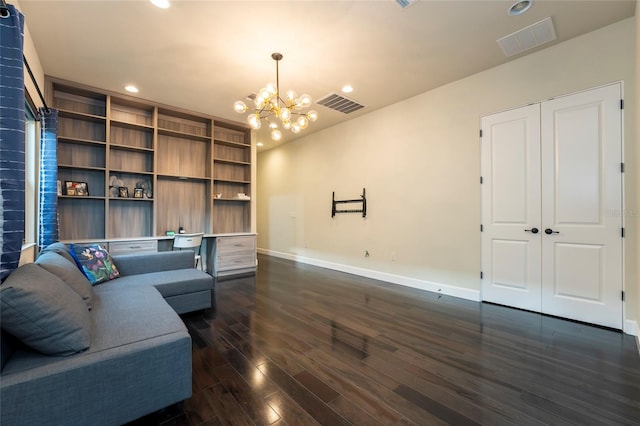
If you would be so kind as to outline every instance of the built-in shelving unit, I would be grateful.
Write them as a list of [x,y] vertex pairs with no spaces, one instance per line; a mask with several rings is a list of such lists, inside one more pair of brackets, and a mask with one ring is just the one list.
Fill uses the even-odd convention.
[[[59,111],[58,140],[58,177],[63,187],[63,195],[59,196],[60,240],[131,238],[159,236],[182,227],[188,232],[223,233],[251,232],[251,144],[250,131],[246,126],[202,114],[182,110],[53,78],[47,76],[47,97],[51,105]],[[87,182],[89,196],[65,195],[65,181]],[[123,196],[119,187],[127,187],[128,196]],[[143,194],[136,193],[135,188],[144,188]]]
[[[250,222],[251,188],[251,145],[244,131],[240,128],[216,127],[214,131],[213,150],[213,192],[214,196],[213,201],[214,232],[219,233],[234,232],[233,229],[244,228],[244,232],[249,231],[247,226]],[[244,193],[246,197],[239,195]]]

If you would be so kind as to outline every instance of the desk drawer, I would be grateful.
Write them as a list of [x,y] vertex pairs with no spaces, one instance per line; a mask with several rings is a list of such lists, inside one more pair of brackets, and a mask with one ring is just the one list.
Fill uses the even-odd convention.
[[109,253],[112,255],[131,254],[135,254],[153,252],[158,252],[158,245],[157,240],[153,239],[154,240],[137,240],[127,241],[109,242]]
[[255,251],[255,236],[251,235],[246,236],[242,236],[220,237],[216,238],[216,253],[218,256],[228,254],[232,254],[238,252],[252,250],[250,251]]
[[216,256],[216,271],[220,272],[222,271],[239,269],[250,268],[255,268],[256,265],[255,260],[255,251],[251,250],[245,250],[247,251],[242,251],[229,255],[220,256]]

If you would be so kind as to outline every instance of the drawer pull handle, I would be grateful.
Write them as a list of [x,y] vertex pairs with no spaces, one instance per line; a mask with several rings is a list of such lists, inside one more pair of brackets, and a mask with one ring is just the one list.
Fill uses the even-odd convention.
[[133,249],[139,249],[142,247],[140,246],[131,246],[128,248]]

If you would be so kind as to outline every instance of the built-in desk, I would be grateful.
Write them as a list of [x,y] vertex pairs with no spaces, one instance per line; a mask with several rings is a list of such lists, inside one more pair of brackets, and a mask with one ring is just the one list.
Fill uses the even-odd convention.
[[[257,263],[256,250],[256,233],[228,233],[226,234],[204,234],[201,250],[202,262],[206,267],[206,271],[217,277],[255,272]],[[161,251],[168,251],[172,249],[173,236],[156,236],[154,237],[116,238],[66,241],[62,242],[80,244],[99,243],[108,250],[111,255],[118,255],[132,253],[141,253]]]

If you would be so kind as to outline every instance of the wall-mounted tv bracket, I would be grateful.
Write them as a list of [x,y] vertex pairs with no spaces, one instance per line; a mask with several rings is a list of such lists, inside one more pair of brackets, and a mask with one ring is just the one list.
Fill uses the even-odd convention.
[[[343,200],[335,200],[335,192],[332,193],[332,212],[331,216],[334,217],[336,213],[362,213],[362,218],[366,217],[367,205],[365,188],[363,188],[361,199]],[[361,203],[361,209],[341,209],[339,210],[336,208],[338,204],[347,204],[350,203]]]

